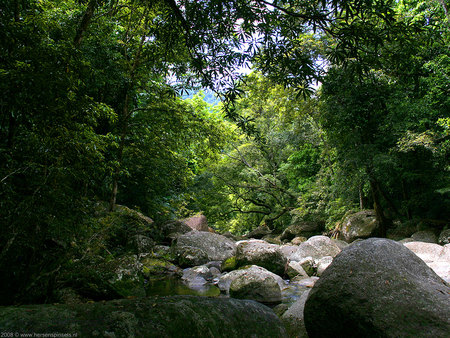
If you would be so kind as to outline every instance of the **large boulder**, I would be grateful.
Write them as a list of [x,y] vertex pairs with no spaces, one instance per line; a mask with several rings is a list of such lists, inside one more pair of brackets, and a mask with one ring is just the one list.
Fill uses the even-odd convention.
[[210,230],[207,220],[206,216],[200,214],[188,218],[182,219],[181,222],[185,224],[192,230],[202,231],[209,232]]
[[[236,250],[236,246],[235,242],[221,235],[213,233],[207,232],[192,231],[187,233],[180,235],[177,239],[175,246],[175,250],[182,247],[190,247],[197,248],[203,251],[207,256],[209,261],[222,261],[226,259],[235,255]],[[195,265],[201,265],[202,263]]]
[[344,238],[347,242],[352,242],[357,239],[363,239],[368,238],[374,235],[377,230],[379,225],[377,220],[376,215],[374,210],[365,210],[352,214],[348,215],[344,220],[341,225],[341,233]]
[[188,226],[188,225],[181,221],[177,220],[175,221],[171,221],[163,223],[160,227],[163,238],[163,240],[167,243],[173,243],[171,242],[175,240],[181,235],[189,232],[193,230]]
[[317,263],[321,258],[328,256],[335,257],[341,250],[329,237],[323,236],[313,236],[306,241],[300,244],[295,252],[294,252],[288,257],[292,261],[303,261],[305,258],[310,257]]
[[259,274],[245,273],[232,281],[230,285],[229,293],[232,298],[245,299],[249,299],[264,303],[281,303],[281,289],[276,279],[272,276],[264,276]]
[[272,232],[268,226],[264,224],[257,227],[257,228],[248,233],[245,237],[248,238],[260,239],[264,237],[265,236],[270,235]]
[[263,267],[272,272],[279,275],[283,275],[285,271],[287,260],[280,250],[279,246],[274,244],[270,244],[264,241],[258,240],[251,240],[249,241],[242,241],[237,245],[236,256],[236,262],[237,266],[256,265]]
[[446,281],[450,283],[450,245],[442,246],[436,244],[424,242],[408,242],[403,245],[413,252],[426,263],[429,267],[433,269],[436,274]]
[[305,305],[304,314],[305,325],[309,336],[313,337],[446,337],[450,331],[450,287],[419,258],[404,246],[391,240],[374,238],[355,243],[344,249],[324,272],[311,291]]
[[281,240],[283,241],[285,240],[290,241],[296,237],[310,237],[316,235],[321,234],[324,229],[324,224],[320,222],[306,221],[302,221],[293,224],[287,227],[283,232],[281,236]]
[[280,289],[280,290],[284,288],[285,284],[281,277],[271,272],[264,268],[254,265],[251,266],[232,271],[228,273],[221,276],[218,283],[218,286],[220,290],[228,294],[230,290],[230,287],[233,281],[243,276],[249,277],[254,280],[257,279],[273,278],[277,283]]
[[173,296],[169,297],[152,297],[136,299],[126,299],[104,302],[76,305],[33,305],[14,307],[0,307],[0,326],[4,332],[13,332],[18,336],[32,335],[50,336],[63,333],[81,337],[224,337],[286,337],[286,332],[280,320],[271,309],[259,303],[248,300],[186,296]]

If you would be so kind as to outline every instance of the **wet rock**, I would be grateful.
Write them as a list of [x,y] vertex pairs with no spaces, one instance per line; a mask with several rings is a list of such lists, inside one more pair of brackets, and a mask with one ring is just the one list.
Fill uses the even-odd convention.
[[423,261],[402,245],[391,240],[372,238],[354,244],[344,249],[324,272],[309,294],[304,311],[305,324],[309,337],[445,337],[450,331],[450,287],[427,266]]

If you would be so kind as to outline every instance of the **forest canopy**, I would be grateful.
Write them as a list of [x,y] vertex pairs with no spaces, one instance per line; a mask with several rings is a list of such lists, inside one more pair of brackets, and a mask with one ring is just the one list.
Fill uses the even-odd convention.
[[[295,218],[324,222],[330,230],[350,210],[374,208],[384,236],[394,222],[417,222],[424,220],[448,223],[450,206],[450,25],[447,1],[277,0],[196,1],[192,0],[9,0],[0,7],[0,220],[2,225],[0,263],[3,302],[12,302],[9,290],[27,290],[40,278],[44,281],[73,255],[73,250],[96,231],[91,222],[99,201],[106,201],[112,211],[118,204],[137,209],[158,222],[203,212],[214,229],[243,234],[263,224],[280,232]],[[213,91],[219,103],[213,105],[205,101],[204,89],[210,96]],[[252,67],[250,75],[242,71],[243,67]]]

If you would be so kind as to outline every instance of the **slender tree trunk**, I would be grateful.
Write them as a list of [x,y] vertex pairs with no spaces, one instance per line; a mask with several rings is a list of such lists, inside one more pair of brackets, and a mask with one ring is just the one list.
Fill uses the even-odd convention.
[[362,184],[359,184],[358,188],[359,192],[359,198],[360,210],[364,210],[364,199],[362,187]]
[[125,140],[128,133],[128,122],[130,115],[129,105],[130,99],[130,92],[133,87],[136,75],[136,71],[140,61],[140,58],[146,35],[144,33],[141,38],[140,44],[135,56],[134,61],[130,70],[130,82],[125,90],[125,94],[123,106],[121,114],[122,123],[121,128],[121,135],[120,139],[118,156],[117,160],[118,164],[113,175],[112,189],[110,199],[109,207],[110,211],[114,211],[117,199],[118,187],[118,183],[120,171],[123,160],[123,155],[125,144]]
[[371,178],[370,180],[370,184],[372,196],[374,204],[374,208],[376,216],[376,218],[379,224],[379,236],[383,238],[385,238],[387,234],[388,222],[388,221],[384,215],[382,205],[381,207],[380,195],[379,184],[375,179]]
[[83,37],[83,36],[87,29],[89,25],[94,14],[95,10],[97,6],[97,0],[90,0],[87,7],[79,26],[78,26],[74,40],[74,44],[76,48],[79,48],[81,44]]
[[[402,190],[403,199],[406,203],[407,202],[409,198],[408,199],[408,194],[407,192],[405,183],[403,179],[401,180]],[[408,205],[407,207],[407,211],[406,209],[407,217],[410,221],[412,218],[412,214],[410,209]]]

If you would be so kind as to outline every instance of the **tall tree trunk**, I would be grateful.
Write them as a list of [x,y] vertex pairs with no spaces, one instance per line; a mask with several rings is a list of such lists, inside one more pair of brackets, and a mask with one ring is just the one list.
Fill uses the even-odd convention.
[[360,183],[358,187],[359,194],[359,198],[360,210],[364,210],[364,199],[362,187],[362,183]]
[[125,140],[128,133],[128,122],[130,115],[129,105],[130,99],[130,93],[134,85],[136,75],[136,71],[139,64],[143,46],[145,41],[146,36],[144,33],[141,38],[140,44],[135,56],[134,61],[130,70],[130,81],[125,90],[124,102],[121,114],[121,134],[120,139],[118,156],[117,160],[118,164],[113,175],[112,189],[110,199],[109,207],[110,211],[114,211],[117,199],[118,188],[118,184],[119,176],[123,159],[123,155],[125,144]]
[[387,230],[389,223],[387,219],[384,214],[380,199],[380,193],[379,184],[375,179],[371,178],[369,179],[370,183],[371,191],[374,204],[374,211],[375,209],[376,218],[379,224],[379,236],[383,238],[385,238],[387,234]]
[[78,26],[74,40],[74,44],[76,48],[79,48],[81,44],[83,37],[83,36],[87,29],[90,23],[94,13],[97,6],[97,0],[90,0],[87,7],[79,26]]

